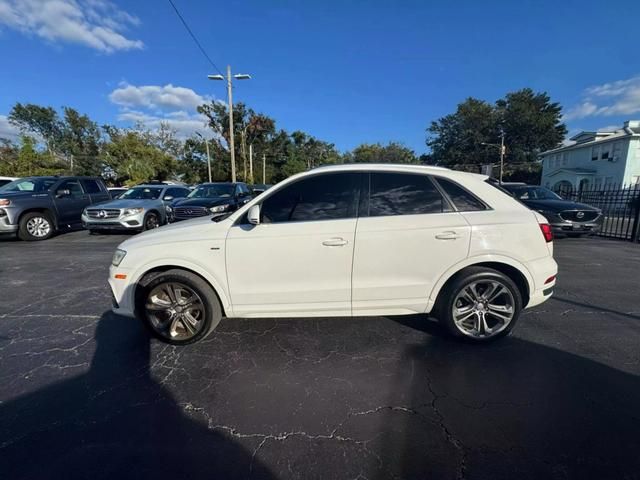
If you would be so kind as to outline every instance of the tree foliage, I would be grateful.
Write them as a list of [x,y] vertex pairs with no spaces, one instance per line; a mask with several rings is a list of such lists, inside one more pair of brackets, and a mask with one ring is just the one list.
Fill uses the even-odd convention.
[[504,134],[506,149],[505,163],[519,163],[536,161],[540,152],[559,146],[564,139],[567,132],[566,126],[562,122],[561,107],[558,103],[554,103],[546,93],[537,93],[527,88],[514,92],[508,93],[493,104],[470,97],[458,105],[456,111],[431,123],[427,130],[427,144],[431,149],[430,162],[441,165],[450,166],[480,165],[498,162],[500,152],[498,146],[502,132]]
[[385,145],[379,143],[373,144],[363,144],[355,148],[348,156],[348,161],[356,163],[386,163],[409,164],[419,163],[419,160],[414,151],[396,142],[391,142]]

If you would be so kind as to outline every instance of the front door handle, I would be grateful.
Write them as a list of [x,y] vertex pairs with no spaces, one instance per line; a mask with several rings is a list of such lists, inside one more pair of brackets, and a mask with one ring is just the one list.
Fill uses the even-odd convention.
[[342,239],[344,238],[335,237],[337,238],[331,238],[324,241],[321,243],[325,246],[343,246],[349,243],[347,242],[349,241]]
[[448,232],[444,232],[435,235],[435,238],[441,240],[454,240],[459,238],[462,236],[453,231],[446,231]]

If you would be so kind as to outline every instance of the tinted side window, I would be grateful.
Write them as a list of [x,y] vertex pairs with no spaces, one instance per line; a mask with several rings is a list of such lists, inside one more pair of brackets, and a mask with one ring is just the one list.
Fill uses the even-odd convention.
[[67,180],[60,185],[56,190],[69,190],[71,196],[76,197],[83,196],[84,192],[78,180]]
[[370,182],[369,215],[374,216],[405,215],[440,213],[450,211],[451,209],[433,183],[427,175],[392,173],[375,173],[371,173]]
[[85,180],[81,180],[85,188],[86,192],[90,194],[101,193],[101,189],[100,186],[96,180],[86,179]]
[[486,208],[485,204],[469,192],[457,184],[449,180],[441,178],[437,178],[437,181],[449,197],[450,199],[459,211],[476,211],[485,210]]
[[170,188],[165,191],[164,196],[171,196],[175,198],[184,198],[189,193],[188,190],[181,188]]
[[262,204],[261,210],[262,220],[267,223],[272,223],[294,221],[312,221],[351,218],[356,216],[356,196],[358,192],[358,180],[361,174],[355,173],[338,173],[332,174],[318,175],[301,180],[283,188],[267,198]]

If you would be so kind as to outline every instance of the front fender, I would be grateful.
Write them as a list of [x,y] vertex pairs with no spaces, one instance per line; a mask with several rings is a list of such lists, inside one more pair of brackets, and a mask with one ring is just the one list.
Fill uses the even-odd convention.
[[[225,312],[229,315],[231,314],[231,305],[225,283],[220,278],[226,278],[226,273],[222,272],[219,277],[204,269],[199,265],[188,259],[177,257],[164,257],[160,259],[146,263],[132,272],[130,285],[137,285],[139,281],[147,272],[160,267],[164,269],[177,268],[182,268],[193,272],[199,275],[203,278],[210,284],[217,294]],[[134,287],[126,293],[131,297],[128,299],[134,306]]]

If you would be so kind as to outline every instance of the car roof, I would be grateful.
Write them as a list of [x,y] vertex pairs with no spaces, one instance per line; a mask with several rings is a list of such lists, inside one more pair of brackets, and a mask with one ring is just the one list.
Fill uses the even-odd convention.
[[400,172],[439,175],[451,178],[462,177],[473,177],[484,180],[489,176],[477,173],[452,170],[444,167],[415,164],[372,163],[352,163],[350,164],[328,165],[315,168],[299,174],[299,176],[317,173],[334,172],[382,171],[391,172]]

